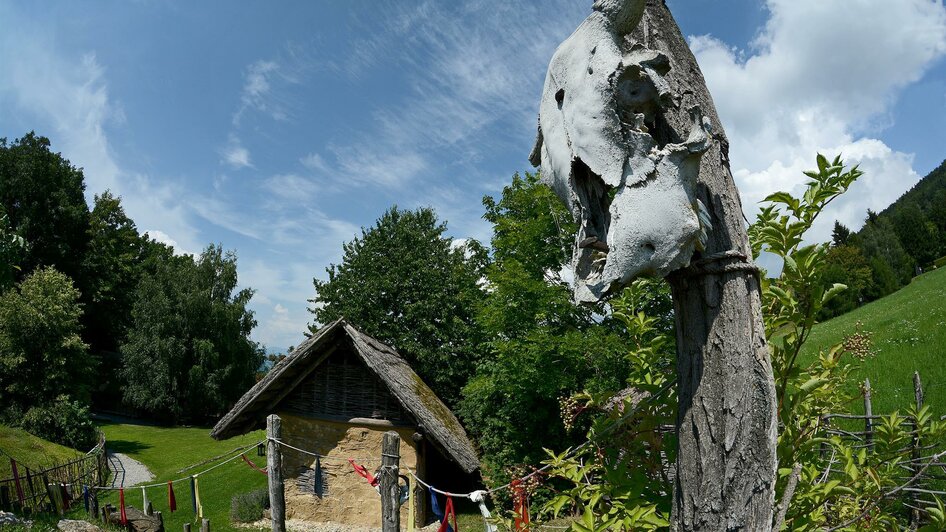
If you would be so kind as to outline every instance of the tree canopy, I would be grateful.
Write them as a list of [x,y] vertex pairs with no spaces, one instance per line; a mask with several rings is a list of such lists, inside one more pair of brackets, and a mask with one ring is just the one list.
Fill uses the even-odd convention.
[[50,267],[45,267],[31,273],[15,287],[7,289],[0,297],[0,403],[1,415],[8,420],[15,420],[34,407],[48,406],[57,396],[66,395],[88,402],[95,363],[80,335],[82,310],[79,301],[79,293],[68,276]]
[[309,328],[313,333],[321,326],[343,317],[368,334],[395,347],[447,405],[456,404],[460,389],[472,373],[482,354],[483,335],[474,317],[484,295],[479,284],[486,259],[485,252],[475,240],[460,243],[445,235],[446,224],[439,221],[433,209],[402,210],[395,206],[384,213],[371,228],[363,229],[360,236],[343,245],[343,262],[327,267],[328,280],[314,279],[315,296],[310,309],[316,323]]
[[237,290],[237,258],[232,252],[224,252],[219,246],[209,245],[196,261],[191,255],[176,256],[164,245],[153,243],[157,250],[145,264],[145,271],[135,293],[132,311],[132,326],[121,348],[123,359],[124,398],[127,404],[157,419],[174,422],[199,420],[222,413],[254,383],[256,370],[263,362],[263,349],[248,337],[256,322],[252,312],[246,308],[253,294],[251,289]]

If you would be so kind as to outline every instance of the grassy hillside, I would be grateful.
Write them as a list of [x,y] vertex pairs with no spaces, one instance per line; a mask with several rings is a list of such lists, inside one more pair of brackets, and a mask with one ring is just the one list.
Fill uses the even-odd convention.
[[[178,479],[203,470],[219,462],[213,462],[180,472],[183,468],[262,440],[265,433],[259,431],[221,442],[209,438],[209,428],[148,426],[128,424],[105,424],[101,428],[106,434],[108,448],[113,451],[124,453],[145,464],[156,477],[151,483]],[[212,530],[233,530],[228,519],[232,496],[266,487],[266,476],[251,469],[239,459],[199,477],[201,497],[205,517],[211,520]],[[162,511],[166,530],[182,530],[184,522],[196,522],[196,517],[192,511],[189,484],[185,482],[173,485],[179,511],[172,514],[168,511],[166,487],[148,489],[148,495],[156,511]],[[138,508],[142,506],[141,489],[126,489],[126,504]],[[255,450],[249,449],[246,455],[261,466],[265,466],[265,458],[256,457]],[[104,500],[117,506],[118,492],[111,492]]]
[[857,322],[862,323],[862,330],[872,332],[875,355],[867,360],[852,375],[857,383],[869,377],[873,390],[874,413],[889,413],[896,409],[903,410],[913,402],[912,374],[918,370],[922,379],[926,403],[939,415],[946,414],[946,292],[946,267],[916,277],[911,284],[888,296],[816,326],[806,347],[806,356],[809,360],[821,349],[826,349],[839,342],[847,335],[855,331]]
[[12,457],[34,469],[39,469],[68,461],[82,454],[73,449],[47,441],[32,435],[21,429],[0,425],[0,478],[10,478],[12,474],[9,458]]

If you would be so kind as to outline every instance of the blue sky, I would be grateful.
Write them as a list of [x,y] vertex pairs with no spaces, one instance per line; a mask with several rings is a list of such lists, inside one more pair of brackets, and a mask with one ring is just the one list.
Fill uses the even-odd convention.
[[[0,2],[0,135],[15,139],[31,129],[51,138],[54,148],[85,170],[90,196],[107,188],[120,195],[139,228],[185,252],[197,252],[213,241],[238,252],[241,283],[258,289],[252,305],[260,324],[253,336],[273,349],[297,344],[309,319],[306,300],[313,296],[311,280],[340,258],[341,247],[391,205],[435,207],[456,238],[489,239],[480,201],[483,194],[498,194],[513,172],[531,169],[526,159],[534,138],[537,104],[548,61],[555,47],[588,13],[591,0],[435,2],[177,2],[150,0],[131,2]],[[733,168],[749,215],[763,196],[777,189],[798,189],[817,152],[842,153],[869,173],[815,230],[824,238],[834,217],[858,227],[866,208],[882,209],[946,157],[946,7],[938,0],[670,0],[671,7],[700,62],[732,143]]]

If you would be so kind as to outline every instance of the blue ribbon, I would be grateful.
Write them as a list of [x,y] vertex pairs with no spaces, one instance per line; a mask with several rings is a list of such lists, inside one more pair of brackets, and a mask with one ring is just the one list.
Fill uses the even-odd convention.
[[[431,510],[432,512],[441,524],[444,520],[444,516],[443,512],[440,508],[436,492],[434,492],[432,488],[428,488],[430,494],[431,500]],[[453,528],[448,523],[447,528],[447,532],[453,532]]]

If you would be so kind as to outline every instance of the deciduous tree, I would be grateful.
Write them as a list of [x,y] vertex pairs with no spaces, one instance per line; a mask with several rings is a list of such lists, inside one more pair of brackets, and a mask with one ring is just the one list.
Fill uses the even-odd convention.
[[448,405],[456,404],[460,389],[470,376],[482,353],[483,335],[473,318],[484,294],[479,286],[486,257],[483,248],[475,241],[468,241],[461,245],[445,235],[447,225],[439,221],[433,209],[401,210],[395,206],[383,214],[372,227],[362,230],[362,235],[345,244],[342,262],[327,267],[328,280],[313,279],[316,296],[310,300],[315,323],[309,328],[313,332],[323,325],[342,317],[368,334],[395,347],[417,372]]
[[251,289],[237,290],[236,255],[217,246],[209,245],[196,261],[191,255],[176,256],[165,246],[152,242],[153,251],[144,265],[145,272],[137,288],[132,313],[132,326],[121,350],[123,358],[124,401],[131,406],[165,421],[199,420],[222,412],[254,384],[256,371],[263,361],[263,349],[248,336],[256,324],[252,311],[246,308],[253,294]]

